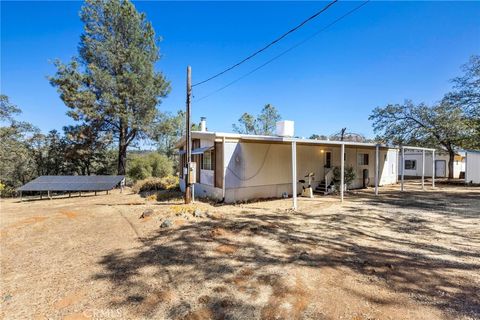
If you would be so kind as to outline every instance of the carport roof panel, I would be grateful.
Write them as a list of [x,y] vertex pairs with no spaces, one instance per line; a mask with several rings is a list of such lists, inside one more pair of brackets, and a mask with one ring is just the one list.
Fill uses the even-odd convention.
[[124,178],[124,176],[105,176],[41,176],[19,188],[18,191],[101,191],[110,190],[116,187]]

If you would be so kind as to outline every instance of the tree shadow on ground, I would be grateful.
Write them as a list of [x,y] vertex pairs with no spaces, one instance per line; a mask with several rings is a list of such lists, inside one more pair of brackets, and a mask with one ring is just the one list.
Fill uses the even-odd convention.
[[380,197],[376,196],[371,192],[367,191],[358,191],[352,200],[357,201],[365,201],[373,205],[390,205],[401,209],[406,208],[434,211],[440,213],[450,215],[461,215],[465,217],[478,218],[480,215],[479,207],[475,207],[480,199],[480,188],[474,188],[477,190],[458,192],[451,192],[439,190],[422,191],[421,189],[401,192],[397,191],[382,191]]
[[[474,274],[480,269],[480,240],[468,219],[475,217],[475,207],[464,207],[462,201],[476,200],[474,206],[480,205],[479,194],[442,194],[436,197],[392,193],[379,197],[361,195],[353,196],[349,205],[324,213],[272,213],[258,210],[218,220],[206,219],[171,229],[161,229],[140,239],[140,245],[133,251],[116,250],[104,256],[99,262],[103,271],[93,277],[97,280],[107,280],[120,295],[120,299],[112,301],[112,305],[133,307],[140,316],[150,316],[167,300],[165,290],[188,292],[192,284],[214,285],[215,296],[199,297],[201,308],[193,308],[199,305],[183,299],[165,312],[169,318],[200,317],[194,313],[202,312],[209,318],[222,319],[227,318],[244,319],[276,317],[281,310],[265,306],[260,310],[249,302],[228,297],[228,288],[217,283],[234,283],[252,296],[253,301],[260,293],[261,287],[251,285],[251,281],[268,286],[272,291],[283,290],[302,297],[301,289],[287,289],[276,273],[266,272],[267,267],[298,267],[348,269],[354,273],[373,277],[389,289],[405,294],[422,304],[428,305],[454,316],[480,317],[480,295]],[[426,210],[432,210],[441,215],[456,214],[456,223],[445,222],[439,230],[436,226],[439,222],[424,218],[420,214]],[[145,308],[143,303],[151,298],[152,287],[161,287],[164,291],[151,307]],[[289,317],[301,316],[308,308],[308,302],[293,304],[298,306]],[[395,304],[396,301],[376,301],[374,297],[364,295],[364,299],[377,303]],[[369,206],[366,210],[359,210],[354,203],[358,201],[366,202]],[[417,215],[401,212],[404,207],[419,210]],[[463,223],[470,224],[469,232],[458,232]],[[319,319],[328,319],[323,313],[310,316]],[[445,200],[455,210],[444,207]],[[389,210],[379,208],[388,205]],[[194,298],[195,292],[189,292]],[[248,278],[241,273],[248,273]]]

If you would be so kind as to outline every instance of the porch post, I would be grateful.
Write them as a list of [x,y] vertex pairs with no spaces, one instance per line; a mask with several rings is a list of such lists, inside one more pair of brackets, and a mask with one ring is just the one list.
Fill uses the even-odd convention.
[[297,178],[296,149],[296,142],[292,140],[292,189],[293,209],[297,211]]
[[[222,139],[222,178],[222,198],[224,202],[225,200],[226,189],[225,186],[225,177],[226,173],[225,162],[225,135]],[[216,160],[217,162],[217,159]]]
[[191,197],[192,203],[195,203],[195,190],[194,192],[195,188],[195,183],[192,183],[191,186]]
[[404,177],[405,161],[404,148],[402,145],[401,150],[401,190],[403,193],[404,189]]
[[340,192],[341,202],[343,202],[344,198],[344,164],[345,150],[345,146],[343,142],[341,145],[341,165],[340,172],[341,170],[340,183]]
[[435,186],[435,150],[433,150],[432,153],[432,188],[436,187]]
[[425,167],[425,151],[423,148],[422,153],[422,176],[421,180],[422,190],[424,190],[424,183]]
[[377,143],[376,147],[375,156],[375,195],[378,195],[379,176],[379,146]]

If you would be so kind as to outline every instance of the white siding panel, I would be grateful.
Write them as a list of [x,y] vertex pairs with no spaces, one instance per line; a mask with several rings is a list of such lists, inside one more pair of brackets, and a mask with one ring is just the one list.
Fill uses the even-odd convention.
[[472,182],[473,183],[480,183],[480,152],[467,152],[466,157],[466,176],[465,181],[468,183]]
[[205,170],[201,169],[200,172],[200,183],[203,184],[211,186],[214,186],[214,171],[212,170]]

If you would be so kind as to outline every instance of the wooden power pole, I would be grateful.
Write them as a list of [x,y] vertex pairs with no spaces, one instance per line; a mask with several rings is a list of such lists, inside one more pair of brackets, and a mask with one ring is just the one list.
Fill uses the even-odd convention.
[[190,114],[191,92],[191,67],[187,65],[187,72],[186,109],[186,139],[185,144],[186,148],[187,168],[187,172],[185,182],[185,204],[189,204],[192,198],[191,195],[191,135],[191,125]]

